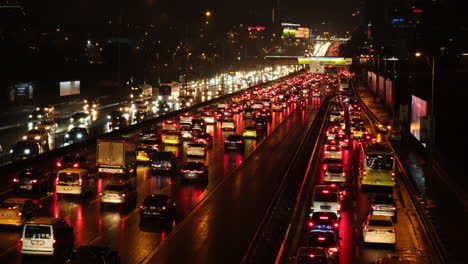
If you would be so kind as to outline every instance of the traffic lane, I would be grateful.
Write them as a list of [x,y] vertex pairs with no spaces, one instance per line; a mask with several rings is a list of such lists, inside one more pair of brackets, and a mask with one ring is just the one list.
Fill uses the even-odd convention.
[[164,243],[159,246],[155,255],[149,258],[144,262],[158,263],[239,263],[260,222],[282,176],[282,172],[289,164],[291,157],[283,153],[294,153],[302,136],[306,133],[305,128],[308,123],[312,121],[312,115],[309,109],[309,116],[303,115],[301,110],[292,114],[292,118],[288,118],[283,125],[273,132],[270,136],[238,169],[212,192],[201,205],[190,214],[177,228]]

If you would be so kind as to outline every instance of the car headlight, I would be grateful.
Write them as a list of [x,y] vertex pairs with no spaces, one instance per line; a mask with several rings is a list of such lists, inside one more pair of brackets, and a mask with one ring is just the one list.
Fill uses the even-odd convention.
[[79,138],[82,138],[82,134],[80,133],[76,135],[78,139]]
[[29,118],[32,118],[34,116],[30,115],[29,114]]
[[24,141],[25,140],[27,139],[27,136],[24,136],[22,137]]
[[14,152],[12,148],[10,151],[10,153],[13,153]]
[[35,136],[34,139],[39,140],[40,138],[40,136]]
[[109,115],[106,117],[109,119],[111,119],[111,116]]
[[26,154],[30,154],[30,150],[29,149],[25,149],[24,152]]
[[65,134],[65,138],[69,138],[69,134],[67,134],[69,133]]
[[38,115],[38,118],[42,118],[44,116],[42,115]]
[[74,118],[71,118],[69,119],[71,123],[72,122],[74,121]]

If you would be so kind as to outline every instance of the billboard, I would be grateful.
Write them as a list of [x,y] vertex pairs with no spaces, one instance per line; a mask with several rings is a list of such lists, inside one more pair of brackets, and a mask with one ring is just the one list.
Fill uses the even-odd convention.
[[284,27],[283,30],[283,36],[286,37],[294,37],[295,35],[296,29],[294,28]]
[[75,95],[80,94],[80,81],[78,80],[76,81],[70,81],[60,82],[60,96],[64,96]]
[[419,140],[421,140],[421,118],[427,115],[427,101],[423,100],[420,98],[413,95],[412,94],[411,109],[410,132]]
[[298,27],[296,31],[295,32],[295,37],[298,38],[308,38],[310,37],[310,33],[309,28],[302,27]]

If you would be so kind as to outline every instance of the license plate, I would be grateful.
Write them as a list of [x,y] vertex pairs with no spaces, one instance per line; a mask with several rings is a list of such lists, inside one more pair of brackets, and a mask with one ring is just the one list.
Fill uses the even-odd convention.
[[384,210],[388,210],[390,208],[387,206],[380,206],[380,209]]
[[119,196],[115,194],[114,194],[107,194],[106,196],[110,198],[115,198]]
[[2,213],[2,216],[12,216],[12,213],[8,212],[4,212],[6,213]]
[[153,206],[150,207],[151,210],[155,210],[157,208]]
[[120,169],[106,168],[99,168],[99,172],[112,173],[117,173],[121,170]]
[[32,240],[31,239],[31,244],[34,245],[43,245],[44,243],[44,241]]
[[24,185],[19,187],[22,189],[32,190],[30,189],[32,189],[32,185]]
[[330,207],[332,206],[320,206],[320,209],[327,209],[327,210],[332,208]]

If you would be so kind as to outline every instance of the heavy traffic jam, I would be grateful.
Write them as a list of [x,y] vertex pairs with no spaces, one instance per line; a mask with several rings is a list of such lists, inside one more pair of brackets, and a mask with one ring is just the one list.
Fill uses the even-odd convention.
[[[366,245],[383,244],[394,250],[397,242],[397,204],[394,192],[396,163],[395,156],[386,136],[391,127],[371,125],[363,111],[361,101],[350,87],[344,84],[352,76],[345,70],[320,75],[302,71],[287,78],[247,89],[228,98],[176,115],[169,113],[135,132],[101,137],[93,145],[80,152],[67,153],[52,163],[22,169],[11,178],[12,192],[0,205],[0,224],[3,228],[0,234],[10,244],[0,258],[8,256],[8,261],[16,263],[22,261],[31,262],[52,260],[58,263],[114,263],[141,262],[130,256],[123,258],[120,250],[99,242],[123,237],[111,235],[93,234],[118,219],[114,233],[122,232],[125,219],[136,219],[141,232],[158,226],[159,242],[183,220],[209,190],[222,183],[218,175],[235,169],[259,147],[292,113],[320,106],[324,97],[332,97],[326,119],[326,130],[322,138],[320,175],[311,193],[304,225],[305,231],[292,262],[299,263],[349,263],[340,258],[340,251],[350,240],[343,240],[342,222],[348,221],[352,213],[345,207],[352,191],[358,188],[368,200],[368,212],[360,228],[363,241]],[[114,111],[109,116],[109,131],[118,130],[128,125],[122,111]],[[80,131],[77,125],[67,133],[71,145],[86,135],[85,131]],[[195,199],[188,201],[181,195],[188,190],[198,193]],[[92,114],[96,104],[90,103],[85,110]],[[169,187],[179,186],[179,191],[160,191]],[[77,115],[69,122],[84,122]],[[40,141],[42,136],[31,133],[31,137]],[[46,129],[54,129],[54,124],[44,124]],[[97,227],[83,227],[83,222],[87,223]],[[160,183],[164,188],[154,188]]]

